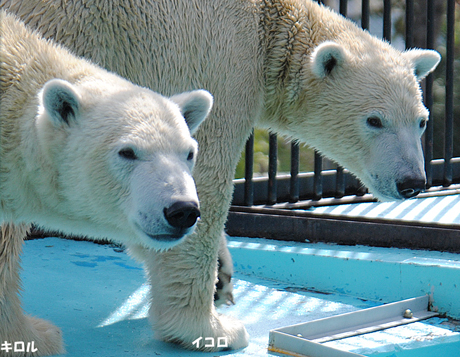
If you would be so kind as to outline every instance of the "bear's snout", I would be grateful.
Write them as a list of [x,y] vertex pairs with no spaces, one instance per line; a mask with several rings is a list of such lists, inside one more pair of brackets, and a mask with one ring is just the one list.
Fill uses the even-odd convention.
[[397,188],[398,192],[402,197],[406,199],[414,197],[418,195],[419,193],[424,191],[426,186],[426,182],[424,178],[423,179],[419,178],[407,178],[401,182],[397,182]]
[[173,227],[177,228],[184,229],[192,227],[200,216],[200,211],[196,202],[192,201],[179,201],[174,203],[168,208],[164,208],[164,215],[168,223]]

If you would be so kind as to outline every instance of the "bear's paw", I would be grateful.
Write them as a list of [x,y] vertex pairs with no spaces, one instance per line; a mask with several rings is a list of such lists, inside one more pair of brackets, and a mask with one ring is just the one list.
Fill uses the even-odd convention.
[[[25,316],[24,325],[19,328],[21,335],[15,338],[9,338],[8,342],[12,343],[15,342],[20,344],[15,347],[25,351],[20,355],[29,357],[34,356],[44,356],[64,354],[65,350],[63,344],[63,339],[61,330],[49,322],[48,321],[30,316]],[[13,351],[7,353],[3,350],[0,354],[3,357],[18,356],[18,351],[11,350]]]

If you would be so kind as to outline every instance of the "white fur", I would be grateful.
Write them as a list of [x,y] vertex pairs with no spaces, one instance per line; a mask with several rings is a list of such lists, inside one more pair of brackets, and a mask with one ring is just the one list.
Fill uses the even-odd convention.
[[[64,50],[39,39],[8,16],[5,20],[6,24],[3,44],[6,49],[2,59],[6,66],[11,66],[34,53],[41,54],[41,61],[35,64],[42,72],[40,78],[32,83],[27,80],[37,68],[25,67],[19,85],[26,89],[17,92],[11,87],[7,87],[2,98],[10,110],[16,109],[13,117],[2,114],[2,125],[11,125],[15,134],[22,139],[15,143],[12,134],[4,137],[2,164],[6,173],[2,177],[2,198],[7,201],[1,212],[3,220],[32,222],[69,233],[112,238],[122,242],[142,243],[149,248],[162,249],[171,247],[180,240],[168,241],[154,238],[178,235],[165,219],[163,210],[179,200],[199,203],[191,173],[197,152],[197,142],[190,137],[190,130],[196,130],[207,115],[212,105],[212,97],[208,92],[201,90],[179,94],[170,100],[149,90],[134,85],[85,61],[76,59]],[[128,160],[118,154],[125,148],[131,148],[137,156],[137,160]],[[20,100],[28,104],[22,108],[9,108],[9,101],[14,104]],[[21,53],[15,53],[13,42],[21,42],[24,49]],[[183,237],[192,231],[191,227],[180,232]],[[6,68],[7,74],[15,72],[15,68]],[[64,59],[54,62],[59,55]],[[185,122],[181,112],[187,116]]]
[[[24,192],[24,197],[35,203],[20,207],[6,207],[5,214],[12,210],[18,211],[16,220],[34,221],[45,226],[69,232],[93,236],[107,236],[122,242],[142,243],[147,247],[159,249],[169,248],[178,242],[157,240],[151,237],[172,235],[173,231],[164,217],[163,210],[179,200],[199,202],[191,173],[195,160],[187,160],[189,153],[197,154],[197,143],[191,138],[178,106],[162,97],[145,89],[125,84],[119,93],[116,87],[111,94],[106,87],[98,98],[89,87],[97,87],[100,91],[105,85],[103,80],[95,82],[90,78],[88,85],[81,83],[77,86],[62,80],[52,80],[45,85],[40,97],[43,106],[37,110],[41,113],[36,118],[36,125],[27,133],[22,133],[31,142],[36,142],[41,150],[36,150],[23,158],[29,169],[21,175],[29,183],[25,189],[13,175],[7,180],[8,192]],[[191,107],[196,101],[198,110],[192,107],[192,124],[196,128],[210,110],[209,94],[195,93],[183,93],[184,102]],[[75,116],[68,123],[59,115],[57,107],[62,100],[59,95],[72,100]],[[119,151],[128,147],[134,150],[138,160],[128,160],[119,156]],[[37,179],[33,174],[36,170],[43,169],[43,165],[49,168],[44,176]],[[59,189],[49,185],[55,181]],[[185,230],[181,235],[189,234],[192,230]],[[34,197],[26,191],[34,190]],[[38,204],[44,208],[37,211]],[[41,196],[39,192],[50,192]]]
[[[211,115],[195,134],[201,150],[194,173],[200,200],[202,216],[197,228],[183,243],[164,253],[156,253],[137,245],[130,246],[133,254],[144,260],[149,278],[154,288],[152,292],[153,304],[150,313],[158,336],[193,349],[192,341],[200,336],[217,337],[227,336],[230,347],[237,348],[247,344],[247,336],[241,323],[218,316],[213,305],[214,287],[217,277],[217,258],[232,192],[233,174],[246,140],[255,124],[296,139],[315,148],[352,171],[382,200],[402,198],[397,188],[397,182],[411,176],[424,180],[420,121],[427,118],[428,113],[422,102],[419,80],[436,65],[433,51],[401,52],[359,28],[355,24],[311,0],[184,0],[172,2],[168,0],[117,0],[116,4],[124,11],[113,11],[114,3],[100,0],[94,2],[95,11],[91,11],[85,0],[68,2],[64,8],[58,0],[44,2],[0,0],[1,5],[16,13],[46,36],[55,38],[78,53],[139,84],[169,95],[195,88],[204,88],[213,93],[215,101]],[[334,55],[340,59],[328,76],[325,70],[325,55]],[[384,125],[379,131],[365,123],[370,116],[380,116]]]
[[185,119],[190,131],[193,135],[197,130],[203,119],[207,117],[212,107],[213,99],[210,93],[204,90],[195,90],[195,91],[178,94],[175,95],[170,98],[172,101],[179,105],[181,112]]
[[[312,70],[313,74],[320,78],[324,78],[330,74],[329,72],[333,70],[336,67],[340,67],[346,59],[347,56],[343,47],[331,41],[327,41],[317,46],[311,56]],[[332,67],[328,70],[327,65],[328,67],[329,62]]]
[[414,70],[414,73],[418,80],[420,81],[425,78],[428,74],[434,70],[440,62],[441,58],[438,52],[432,50],[412,49],[403,53],[404,57],[412,62]]
[[198,207],[198,199],[192,173],[197,153],[197,142],[190,136],[190,130],[196,130],[208,114],[212,104],[212,96],[204,90],[185,92],[170,99],[138,86],[72,55],[66,50],[40,38],[12,16],[0,11],[2,27],[0,61],[2,77],[0,90],[2,107],[0,113],[1,133],[0,190],[2,233],[0,240],[0,337],[10,341],[34,342],[39,355],[63,353],[61,331],[45,321],[23,315],[18,297],[18,257],[26,229],[25,223],[35,223],[48,229],[95,238],[108,237],[121,243],[159,250],[171,248],[194,230],[194,225],[181,227],[170,224],[164,212],[176,202],[190,203]]

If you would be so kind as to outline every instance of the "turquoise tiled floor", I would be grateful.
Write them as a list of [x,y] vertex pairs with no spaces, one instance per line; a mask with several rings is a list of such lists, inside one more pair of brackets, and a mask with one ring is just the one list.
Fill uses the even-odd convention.
[[[343,258],[343,254],[347,255],[347,247],[308,245],[290,248],[277,243],[258,240],[253,247],[248,239],[232,239],[230,246],[237,267],[244,267],[235,276],[235,295],[238,305],[219,309],[223,313],[230,314],[244,321],[251,336],[250,346],[241,351],[209,354],[185,351],[173,345],[155,340],[146,316],[148,306],[147,289],[142,268],[125,254],[107,246],[102,246],[89,242],[80,242],[51,238],[26,242],[23,257],[24,308],[28,313],[51,320],[63,330],[68,357],[111,356],[272,356],[267,351],[268,333],[271,329],[373,306],[380,303],[336,293],[325,294],[310,292],[303,288],[308,285],[295,284],[288,279],[267,280],[256,276],[249,269],[254,269],[263,255],[256,253],[254,249],[266,249],[272,253],[298,254],[303,248],[317,251],[312,256]],[[415,351],[427,344],[453,347],[460,338],[455,326],[447,325],[447,319],[430,319],[430,324],[419,323],[388,333],[384,338],[375,335],[370,336],[371,340],[341,341],[342,345],[351,350],[377,353],[381,356],[405,357],[402,350]],[[381,249],[379,259],[384,259],[384,251],[396,255],[393,250]],[[304,276],[317,274],[304,268]],[[299,270],[301,266],[292,265],[292,269]],[[355,260],[349,254],[347,260]],[[284,266],[284,274],[290,274]],[[305,259],[300,256],[291,259]],[[246,255],[250,249],[252,254]]]
[[210,354],[185,351],[173,345],[154,340],[152,331],[146,317],[148,302],[143,272],[140,266],[124,253],[116,252],[113,248],[92,243],[71,241],[54,238],[26,242],[23,257],[24,308],[27,312],[50,320],[62,328],[67,347],[68,357],[97,356],[213,356],[217,355],[266,356],[269,329],[305,320],[306,316],[310,319],[346,312],[375,305],[375,304],[344,296],[289,292],[285,290],[288,285],[244,276],[237,274],[235,281],[235,295],[237,306],[220,308],[221,312],[231,314],[243,320],[251,336],[251,344],[246,350],[230,353]]

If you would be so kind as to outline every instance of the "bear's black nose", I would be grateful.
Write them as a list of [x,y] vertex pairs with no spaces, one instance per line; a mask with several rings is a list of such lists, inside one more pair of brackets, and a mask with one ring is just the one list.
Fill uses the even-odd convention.
[[192,227],[200,216],[200,211],[196,202],[190,201],[179,201],[174,203],[168,208],[164,208],[164,214],[166,219],[170,225],[174,227],[183,229]]
[[425,179],[413,178],[409,178],[405,180],[397,183],[397,188],[399,193],[402,197],[406,199],[417,196],[419,193],[424,191],[425,190],[425,186],[426,184]]

